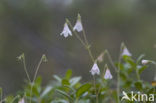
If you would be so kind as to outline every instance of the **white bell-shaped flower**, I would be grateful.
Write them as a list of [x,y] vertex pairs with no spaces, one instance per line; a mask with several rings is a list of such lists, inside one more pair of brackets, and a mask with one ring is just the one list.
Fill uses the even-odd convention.
[[94,77],[95,74],[100,75],[100,71],[98,66],[97,63],[94,63],[94,64],[90,72],[91,72],[91,73]]
[[149,63],[151,61],[149,60],[144,60],[144,59],[141,61],[143,65],[145,65]]
[[72,36],[72,33],[70,29],[69,28],[67,23],[65,23],[64,26],[63,30],[60,35],[63,35],[65,38],[69,36],[69,35]]
[[23,98],[17,103],[25,103],[24,98]]
[[107,67],[104,77],[104,79],[108,80],[106,79],[112,79],[113,77],[109,69]]
[[79,32],[83,31],[83,27],[81,21],[81,17],[79,13],[78,16],[75,26],[73,27],[73,31],[75,31]]
[[126,47],[124,47],[122,52],[122,56],[126,55],[127,56],[132,56],[132,55]]

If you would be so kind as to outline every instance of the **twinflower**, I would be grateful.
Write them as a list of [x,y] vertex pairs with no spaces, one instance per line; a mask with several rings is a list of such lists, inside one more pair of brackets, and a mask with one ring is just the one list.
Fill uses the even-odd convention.
[[94,63],[94,64],[90,72],[91,72],[91,73],[94,77],[95,74],[100,75],[100,71],[98,66],[97,63]]
[[73,31],[75,31],[79,32],[83,31],[83,27],[81,21],[81,17],[79,13],[78,16],[75,26],[73,27]]
[[60,35],[63,35],[65,38],[69,36],[69,35],[72,36],[72,33],[70,29],[69,28],[67,23],[65,23],[64,26],[63,30]]
[[151,61],[149,60],[142,59],[144,60],[141,61],[143,65],[145,65],[149,63]]
[[107,67],[104,77],[104,79],[108,80],[106,79],[112,79],[113,77],[109,69]]
[[132,56],[132,55],[126,47],[124,47],[122,52],[122,56],[126,55],[127,56]]
[[17,103],[25,103],[24,98],[23,98]]

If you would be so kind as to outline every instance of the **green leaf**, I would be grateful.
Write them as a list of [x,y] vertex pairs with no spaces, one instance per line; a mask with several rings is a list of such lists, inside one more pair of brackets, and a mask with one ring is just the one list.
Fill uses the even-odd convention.
[[70,78],[70,82],[71,86],[75,86],[81,79],[81,77],[73,77],[71,80]]
[[62,81],[62,85],[70,85],[69,81],[67,79],[63,79]]
[[73,92],[75,92],[75,89],[67,85],[64,85],[64,87],[72,91]]
[[17,102],[17,99],[20,99],[12,96],[7,96],[5,99],[5,103],[12,103],[12,101],[16,102],[15,101]]
[[43,92],[42,91],[41,97],[43,97],[49,93],[53,88],[52,86],[47,86]]
[[79,97],[86,92],[91,88],[91,84],[89,83],[85,83],[87,84],[84,84],[77,90],[76,95],[77,99]]
[[58,100],[54,100],[50,103],[70,103],[66,100],[60,99]]
[[148,67],[146,65],[138,68],[137,69],[138,73],[140,74]]
[[42,78],[41,77],[37,77],[35,81],[35,85],[40,86],[42,81]]
[[134,83],[134,84],[136,88],[136,89],[141,90],[142,90],[143,86],[141,81],[138,81]]
[[63,79],[56,75],[52,76],[58,81],[61,82],[62,80]]
[[143,58],[145,55],[143,54],[141,54],[138,58],[136,63],[138,64]]
[[57,92],[66,97],[71,101],[73,101],[73,100],[70,95],[69,96],[66,92],[56,89]]
[[65,77],[66,79],[70,79],[72,75],[72,70],[68,69],[70,70],[67,70]]

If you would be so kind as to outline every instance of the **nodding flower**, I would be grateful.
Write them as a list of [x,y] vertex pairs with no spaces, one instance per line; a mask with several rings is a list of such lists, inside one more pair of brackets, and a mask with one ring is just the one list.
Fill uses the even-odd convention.
[[150,61],[151,60],[146,60],[144,59],[140,62],[144,65],[145,65],[149,63]]
[[104,53],[102,53],[98,56],[97,61],[101,63],[103,61]]
[[63,35],[65,38],[69,36],[69,35],[72,36],[72,33],[70,29],[69,28],[67,23],[65,23],[64,26],[63,30],[60,35]]
[[122,52],[122,56],[126,55],[127,56],[132,56],[132,55],[126,47],[124,47]]
[[91,73],[94,77],[95,74],[100,75],[100,71],[98,66],[97,63],[94,63],[94,64],[90,72],[91,72]]
[[113,77],[109,69],[107,67],[104,77],[104,79],[108,80],[106,79],[112,79]]
[[78,16],[75,26],[73,27],[73,31],[75,31],[79,32],[83,31],[83,27],[81,21],[81,17],[79,13]]
[[24,98],[23,98],[17,103],[25,103]]

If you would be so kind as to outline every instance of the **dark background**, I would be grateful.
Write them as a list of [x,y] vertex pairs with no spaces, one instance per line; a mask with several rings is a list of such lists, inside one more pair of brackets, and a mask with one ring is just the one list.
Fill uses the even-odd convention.
[[[14,93],[18,90],[22,89],[26,76],[24,72],[23,66],[21,62],[17,61],[16,57],[20,55],[21,53],[25,53],[28,70],[32,78],[35,71],[35,68],[42,54],[46,54],[49,61],[47,63],[43,63],[40,68],[39,75],[43,76],[43,85],[47,83],[48,81],[53,79],[52,75],[55,74],[63,75],[67,69],[72,69],[75,76],[81,75],[85,80],[90,80],[91,78],[89,71],[91,69],[92,63],[88,55],[88,54],[80,43],[74,36],[65,39],[64,37],[59,35],[62,31],[65,20],[65,18],[69,18],[73,25],[76,21],[77,13],[80,13],[82,17],[82,21],[87,34],[87,38],[92,46],[93,55],[97,57],[104,49],[108,49],[112,55],[115,62],[117,60],[120,46],[121,42],[125,42],[128,48],[133,55],[133,58],[137,58],[141,53],[146,54],[146,59],[150,59],[155,60],[156,56],[156,48],[156,0],[0,0],[0,87],[4,88],[4,92],[7,96],[8,93]],[[149,67],[142,76],[146,81],[152,81],[153,76],[152,67]]]

